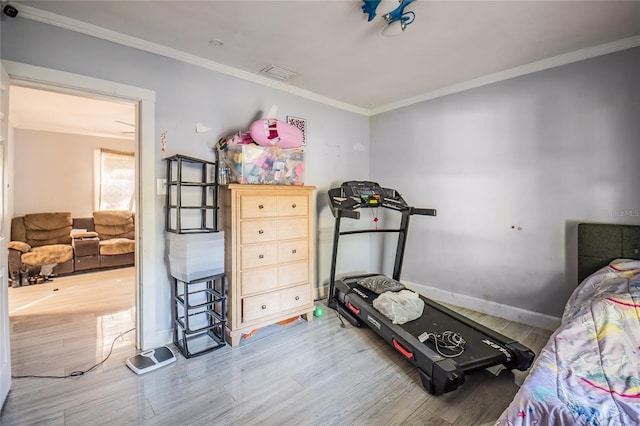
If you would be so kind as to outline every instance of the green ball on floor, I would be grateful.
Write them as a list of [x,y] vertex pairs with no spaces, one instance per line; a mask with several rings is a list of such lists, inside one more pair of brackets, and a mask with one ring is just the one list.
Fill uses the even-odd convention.
[[313,315],[316,317],[321,317],[324,313],[324,308],[320,306],[316,306],[314,310]]

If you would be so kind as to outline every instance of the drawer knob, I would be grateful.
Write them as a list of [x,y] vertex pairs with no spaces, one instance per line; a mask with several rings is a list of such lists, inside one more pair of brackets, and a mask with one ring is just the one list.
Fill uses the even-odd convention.
[[296,248],[295,250],[294,248],[291,252],[293,253],[291,254],[296,254],[297,252]]
[[258,231],[259,234],[263,234],[264,232],[262,229]]
[[291,207],[295,209],[297,206],[294,202]]
[[265,310],[267,308],[266,305],[262,305],[261,308],[261,309]]
[[299,296],[295,296],[295,299],[296,301],[300,299],[300,297]]
[[261,253],[258,257],[260,258],[258,259],[263,259],[264,257],[263,253],[262,255]]
[[261,203],[258,207],[259,209],[263,209],[264,207]]

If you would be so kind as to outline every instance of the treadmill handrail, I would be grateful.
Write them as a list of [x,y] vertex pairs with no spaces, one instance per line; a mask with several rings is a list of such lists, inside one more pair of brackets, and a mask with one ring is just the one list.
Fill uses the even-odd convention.
[[[336,208],[334,215],[339,215],[346,218],[359,219],[360,217],[360,211],[351,209]],[[421,208],[409,207],[409,214],[414,215],[437,216],[437,210],[432,208]],[[380,206],[386,208],[398,211],[405,210],[407,208],[398,208],[395,206],[390,206],[384,203]]]
[[437,216],[437,210],[432,208],[420,208],[410,207],[410,214],[413,215]]
[[337,214],[342,217],[350,218],[355,219],[359,219],[360,217],[360,212],[356,210],[350,210],[338,208],[337,210]]
[[[361,202],[357,202],[352,199],[347,199],[339,205],[335,205],[335,203],[330,201],[329,206],[334,217],[342,217],[356,219],[360,218],[359,208],[370,208],[372,207]],[[387,199],[383,199],[381,204],[375,207],[381,207],[401,212],[408,210],[410,215],[414,215],[437,216],[437,210],[433,208],[419,208],[395,203],[391,202]],[[332,190],[336,190],[339,188],[335,188]]]

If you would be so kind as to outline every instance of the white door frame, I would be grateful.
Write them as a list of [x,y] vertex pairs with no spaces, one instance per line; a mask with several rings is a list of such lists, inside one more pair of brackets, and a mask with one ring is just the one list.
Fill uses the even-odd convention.
[[136,183],[136,279],[137,283],[136,306],[136,345],[138,349],[149,349],[156,343],[154,327],[156,290],[154,249],[157,245],[157,226],[156,211],[157,207],[154,141],[155,123],[155,91],[66,72],[10,61],[3,60],[2,63],[8,73],[12,83],[38,88],[61,91],[66,93],[128,101],[137,103],[137,116]]
[[4,68],[0,65],[0,115],[1,128],[0,133],[0,181],[2,198],[0,208],[0,253],[0,285],[2,289],[0,293],[0,409],[1,411],[11,386],[11,362],[8,308],[8,276],[7,236],[10,232],[10,221],[8,217],[8,198],[7,193],[9,170],[8,150],[7,146],[9,141],[8,110],[9,77]]

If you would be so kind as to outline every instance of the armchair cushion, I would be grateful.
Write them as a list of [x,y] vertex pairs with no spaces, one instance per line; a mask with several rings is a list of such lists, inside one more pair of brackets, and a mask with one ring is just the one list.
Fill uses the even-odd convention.
[[100,255],[114,255],[131,253],[135,253],[135,241],[131,239],[123,238],[115,238],[107,240],[101,240],[99,244]]
[[95,211],[93,214],[95,227],[95,231],[98,233],[100,240],[107,240],[115,238],[122,238],[135,239],[135,233],[134,214],[130,211]]
[[21,259],[23,264],[30,266],[38,266],[48,264],[57,264],[67,262],[73,258],[73,249],[71,245],[63,244],[52,244],[45,246],[32,248],[31,251],[22,255]]
[[25,253],[29,252],[31,250],[31,246],[24,242],[20,241],[10,241],[8,244],[8,249],[12,249]]
[[70,212],[61,212],[57,213],[44,213],[28,214],[24,216],[25,242],[32,247],[61,244],[71,244],[70,232],[72,228],[72,221]]

